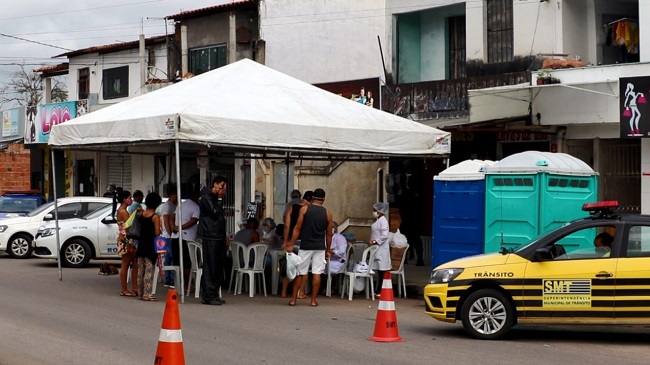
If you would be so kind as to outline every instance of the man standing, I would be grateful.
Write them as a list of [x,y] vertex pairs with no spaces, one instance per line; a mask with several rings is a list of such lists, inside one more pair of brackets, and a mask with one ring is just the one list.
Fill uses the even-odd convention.
[[[196,241],[197,230],[200,214],[200,209],[198,205],[200,194],[197,190],[190,194],[190,199],[181,202],[180,205],[182,212],[181,216],[177,207],[173,217],[174,225],[174,232],[178,234],[179,230],[179,224],[182,228],[183,272],[184,284],[188,285],[192,265],[190,257],[188,241]],[[181,258],[178,237],[172,245],[173,266],[180,266]],[[190,288],[185,288],[186,292]]]
[[227,186],[226,178],[222,176],[216,176],[212,181],[212,185],[203,189],[201,197],[199,201],[200,213],[199,223],[202,237],[203,259],[203,270],[200,295],[202,299],[202,304],[213,305],[221,305],[226,302],[220,297],[220,289],[222,285],[224,277],[224,267],[226,255],[226,223],[222,200],[225,195]]
[[[177,190],[175,185],[169,184],[167,188],[167,193],[168,199],[164,204],[162,208],[162,234],[163,236],[171,239],[171,245],[174,246],[174,244],[178,245],[178,234],[173,229],[174,222],[173,222],[172,218],[176,210],[178,200],[177,197]],[[164,275],[164,283],[165,287],[171,287],[174,283],[174,275],[173,271],[166,271]],[[164,266],[170,266],[175,262],[173,257],[174,253],[170,250],[168,250],[164,259]]]
[[292,299],[288,304],[295,307],[298,294],[298,290],[304,280],[307,280],[307,275],[311,263],[312,273],[311,306],[318,306],[316,299],[318,294],[321,279],[320,276],[324,271],[326,263],[326,259],[329,255],[332,237],[332,217],[331,212],[322,206],[325,199],[325,191],[319,188],[314,191],[312,203],[301,208],[298,219],[292,235],[291,240],[285,248],[286,252],[291,252],[296,241],[300,236],[301,242],[299,252],[301,258],[301,262],[299,268],[299,275],[294,281]]

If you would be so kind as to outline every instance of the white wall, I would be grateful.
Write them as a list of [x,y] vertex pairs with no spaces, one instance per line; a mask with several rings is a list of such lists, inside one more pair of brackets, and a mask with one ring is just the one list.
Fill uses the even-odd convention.
[[556,28],[556,17],[559,10],[556,3],[557,0],[550,0],[547,2],[541,2],[538,0],[526,0],[524,1],[514,1],[513,10],[514,44],[513,55],[520,56],[541,53],[557,53],[556,42],[558,36]]
[[[641,179],[641,214],[650,214],[650,177],[644,173],[650,173],[650,140],[644,137],[641,144],[641,170],[642,174]],[[641,62],[650,62],[650,37],[647,36],[650,29],[650,0],[639,0],[639,34],[641,35],[640,40],[640,58]]]
[[381,36],[385,54],[387,47],[385,40],[386,32],[386,15],[383,1],[369,0],[290,0],[262,0],[260,7],[260,18],[261,38],[266,41],[266,65],[294,77],[309,83],[331,82],[384,76],[377,36]]

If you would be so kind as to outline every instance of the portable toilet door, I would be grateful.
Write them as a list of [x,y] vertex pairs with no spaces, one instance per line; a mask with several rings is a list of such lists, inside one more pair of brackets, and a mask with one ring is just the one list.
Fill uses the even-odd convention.
[[479,254],[484,252],[484,215],[485,193],[485,169],[494,162],[478,160],[467,160],[450,167],[434,177],[434,206],[431,257],[431,268],[455,259]]

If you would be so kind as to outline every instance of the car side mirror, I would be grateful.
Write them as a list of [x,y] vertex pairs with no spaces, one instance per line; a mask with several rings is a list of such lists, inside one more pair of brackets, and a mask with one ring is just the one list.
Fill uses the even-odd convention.
[[549,248],[538,248],[535,252],[535,257],[536,261],[540,262],[547,261],[551,261],[553,260],[553,256]]
[[114,217],[110,216],[103,218],[101,222],[104,224],[114,224],[116,223],[116,219]]
[[43,220],[53,220],[54,218],[53,214],[52,213],[48,213],[44,216]]

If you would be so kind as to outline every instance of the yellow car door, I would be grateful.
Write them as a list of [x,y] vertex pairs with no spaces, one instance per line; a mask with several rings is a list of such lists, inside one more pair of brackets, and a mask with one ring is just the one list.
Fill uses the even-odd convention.
[[650,226],[640,222],[630,224],[629,232],[622,246],[622,252],[617,269],[616,292],[616,323],[650,323]]

